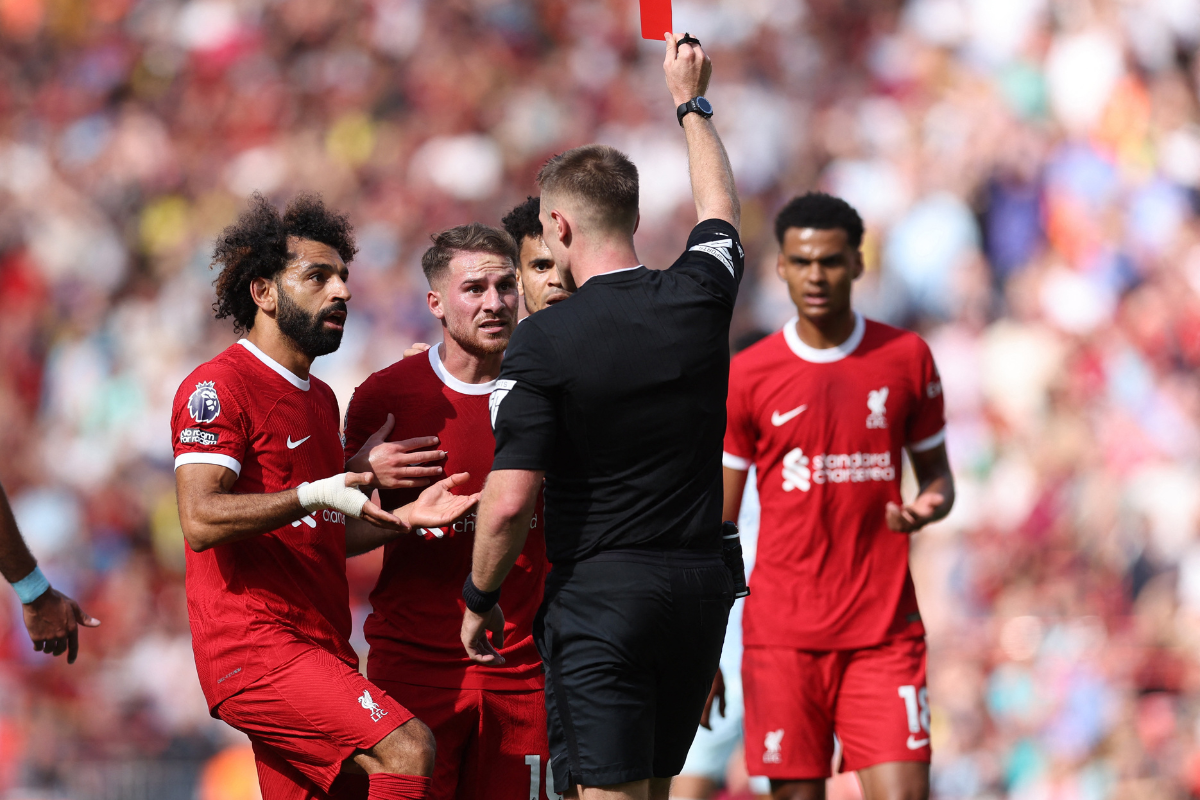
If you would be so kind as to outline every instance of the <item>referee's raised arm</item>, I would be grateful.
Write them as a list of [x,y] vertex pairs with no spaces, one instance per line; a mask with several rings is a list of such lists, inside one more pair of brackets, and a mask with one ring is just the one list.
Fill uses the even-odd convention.
[[703,96],[708,86],[712,71],[711,62],[698,42],[677,44],[680,35],[666,32],[666,53],[664,64],[667,86],[677,106],[677,115],[686,135],[691,183],[698,220],[721,219],[740,229],[740,204],[728,156],[711,120],[711,106]]

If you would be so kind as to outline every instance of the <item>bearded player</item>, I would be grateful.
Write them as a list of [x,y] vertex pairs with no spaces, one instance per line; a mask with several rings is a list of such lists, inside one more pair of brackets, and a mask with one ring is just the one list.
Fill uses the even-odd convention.
[[[781,250],[776,268],[799,312],[783,329],[732,359],[724,459],[724,519],[737,519],[748,468],[755,465],[762,510],[756,564],[744,612],[744,687],[747,770],[769,777],[776,800],[823,798],[837,737],[843,747],[842,769],[857,771],[867,800],[928,798],[930,747],[924,632],[908,567],[909,535],[950,512],[955,491],[946,452],[941,383],[927,344],[914,334],[863,318],[851,306],[851,286],[863,269],[860,247],[864,228],[857,212],[842,200],[813,192],[788,203],[775,222]],[[920,489],[913,503],[902,504],[900,490],[901,454],[908,451]]]
[[[506,611],[502,667],[475,664],[465,656],[455,627],[463,615],[462,587],[471,569],[475,514],[447,528],[428,534],[425,539],[400,538],[386,545],[383,569],[371,597],[373,612],[365,624],[369,677],[432,728],[438,746],[431,796],[440,800],[523,800],[555,797],[549,773],[542,668],[531,634],[547,568],[540,502],[524,548],[505,585]],[[441,446],[436,463],[448,473],[467,472],[473,477],[455,491],[478,492],[491,468],[494,445],[488,404],[518,312],[517,248],[505,232],[474,223],[438,233],[421,260],[429,285],[428,306],[443,327],[443,342],[372,375],[356,391],[347,410],[346,456],[364,451],[347,469],[369,469],[365,460],[392,446],[380,442],[433,435]],[[376,469],[384,500],[395,506],[412,499],[415,490],[391,491],[387,473]],[[544,294],[525,291],[526,302]]]
[[350,299],[347,264],[355,253],[352,229],[345,217],[331,212],[315,197],[298,197],[283,215],[257,194],[248,210],[219,237],[213,261],[223,267],[216,283],[216,317],[231,317],[247,336],[195,370],[176,393],[173,416],[176,479],[181,523],[187,543],[187,599],[198,673],[211,713],[251,737],[264,800],[298,800],[338,795],[333,785],[347,759],[369,774],[370,800],[427,798],[435,744],[429,729],[381,689],[361,677],[349,638],[351,627],[345,557],[421,527],[448,523],[467,511],[474,499],[449,492],[470,476],[454,475],[425,490],[415,501],[388,514],[356,488],[372,476],[344,473],[337,404],[330,387],[308,374],[313,359],[338,349]]
[[531,315],[570,296],[569,292],[564,288],[553,257],[543,238],[540,217],[540,198],[530,196],[502,218],[502,225],[518,246],[519,259],[518,264],[519,287],[526,315]]

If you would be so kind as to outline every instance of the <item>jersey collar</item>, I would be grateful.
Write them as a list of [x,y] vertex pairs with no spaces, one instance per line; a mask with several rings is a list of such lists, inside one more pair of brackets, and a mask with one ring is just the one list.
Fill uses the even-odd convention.
[[489,395],[495,389],[496,380],[478,384],[471,384],[462,381],[450,374],[441,360],[439,353],[440,345],[434,345],[427,351],[430,364],[436,376],[449,388],[456,392],[466,395]]
[[263,352],[255,345],[247,339],[243,338],[237,342],[244,347],[270,369],[280,375],[295,387],[304,391],[309,391],[311,384],[310,380],[300,378]]
[[798,317],[794,317],[786,323],[783,329],[784,338],[790,349],[800,358],[811,363],[831,363],[841,360],[855,351],[862,341],[865,331],[865,318],[856,311],[855,316],[855,326],[849,338],[841,344],[835,347],[821,349],[812,347],[804,343],[800,338],[797,331]]

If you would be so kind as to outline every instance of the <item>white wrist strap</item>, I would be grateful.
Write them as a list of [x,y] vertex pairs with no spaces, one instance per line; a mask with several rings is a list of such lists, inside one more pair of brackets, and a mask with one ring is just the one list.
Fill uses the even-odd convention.
[[18,595],[21,604],[28,604],[37,599],[50,588],[50,584],[38,566],[24,578],[11,584]]
[[297,491],[299,501],[306,511],[312,512],[324,509],[334,509],[354,518],[361,518],[362,509],[368,499],[358,488],[346,486],[344,473],[300,486]]

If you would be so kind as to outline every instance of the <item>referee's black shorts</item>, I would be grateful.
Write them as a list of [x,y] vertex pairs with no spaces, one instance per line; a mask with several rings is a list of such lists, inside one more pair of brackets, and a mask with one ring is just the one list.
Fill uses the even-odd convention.
[[696,732],[705,701],[717,669],[733,594],[732,579],[718,552],[623,550],[607,551],[582,561],[556,565],[548,576],[545,597],[533,632],[545,666],[549,745],[555,787],[604,786],[656,777],[666,778],[679,774]]

